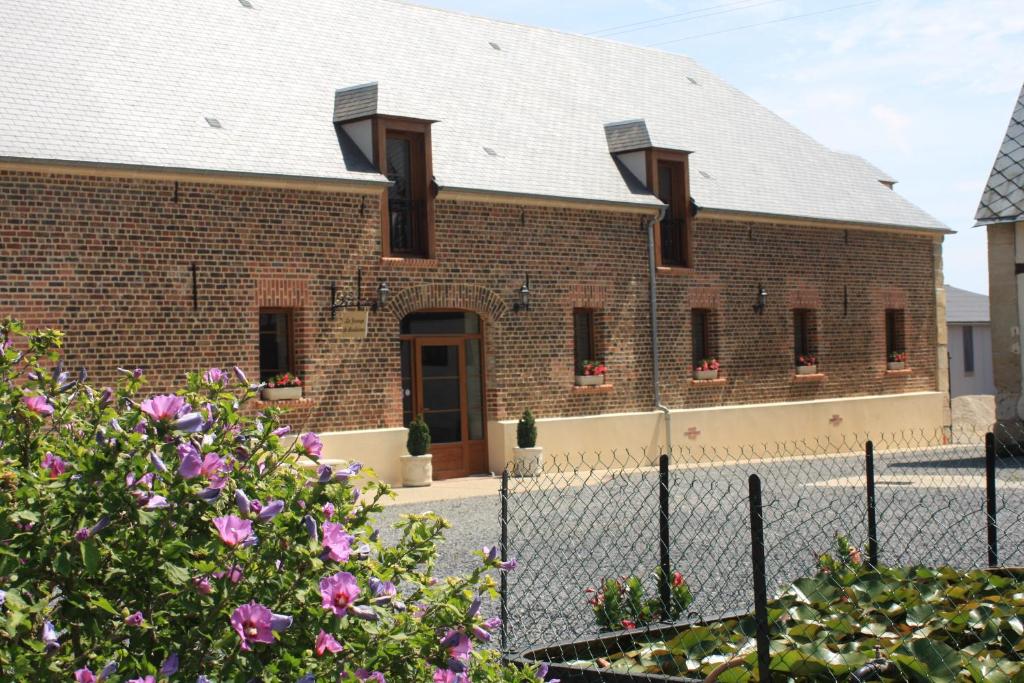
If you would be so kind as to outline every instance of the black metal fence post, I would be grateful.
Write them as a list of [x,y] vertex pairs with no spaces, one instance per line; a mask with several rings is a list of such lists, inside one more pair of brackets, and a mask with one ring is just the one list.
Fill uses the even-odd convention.
[[749,478],[750,526],[751,532],[754,600],[759,678],[760,683],[771,683],[767,605],[766,569],[761,484],[760,478],[753,473]]
[[875,485],[873,442],[869,440],[866,444],[865,453],[866,478],[867,492],[868,556],[870,566],[877,567],[879,562],[878,555]]
[[663,616],[667,618],[670,613],[671,595],[671,566],[669,542],[669,454],[662,454],[659,459],[659,539],[661,575],[659,581],[659,590]]
[[[502,562],[508,561],[508,513],[509,473],[506,468],[502,473],[501,490],[500,539],[500,554]],[[508,594],[507,578],[508,572],[502,571],[500,575],[500,616],[501,620],[500,633],[500,644],[502,652],[508,652]]]
[[997,502],[996,497],[996,478],[995,439],[993,433],[989,432],[985,438],[986,478],[987,535],[988,543],[988,562],[990,567],[998,566]]

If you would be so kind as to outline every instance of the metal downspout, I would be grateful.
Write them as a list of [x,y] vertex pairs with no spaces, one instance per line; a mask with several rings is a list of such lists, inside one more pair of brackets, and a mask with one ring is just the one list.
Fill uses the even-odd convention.
[[[1019,222],[1014,225],[1016,289],[1017,295],[1017,329],[1024,329],[1024,222]],[[1020,393],[1017,405],[1017,420],[1024,420],[1024,355],[1020,355]]]
[[665,438],[667,452],[671,457],[672,451],[671,424],[671,414],[669,408],[662,404],[660,388],[660,364],[657,309],[656,263],[655,254],[654,231],[655,222],[665,215],[665,208],[661,208],[659,219],[649,218],[644,219],[647,232],[649,267],[649,291],[650,321],[652,356],[652,373],[653,391],[655,408],[661,411],[665,417]]

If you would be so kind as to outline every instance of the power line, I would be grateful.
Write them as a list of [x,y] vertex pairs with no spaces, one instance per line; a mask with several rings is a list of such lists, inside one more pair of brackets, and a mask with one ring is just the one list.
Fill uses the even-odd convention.
[[869,0],[871,1],[840,6],[823,10],[795,15],[778,19],[760,22],[731,28],[718,31],[692,35],[647,45],[647,47],[656,47],[679,42],[686,40],[723,34],[750,28],[773,24],[818,15],[869,5],[878,4],[882,0]]
[[751,9],[765,5],[781,2],[783,0],[763,0],[753,4],[725,9],[715,12],[709,12],[702,14],[664,21],[659,23],[653,23],[647,26],[638,27],[609,33],[605,33],[599,37],[605,38],[622,34],[655,28],[662,26],[690,21],[744,10]]
[[[705,11],[745,4],[751,0],[733,0],[735,1],[716,4],[701,8],[655,18],[610,27],[586,33],[583,35],[594,36],[601,34],[616,35],[620,33],[632,32],[630,31],[618,31],[621,29],[641,30],[649,24],[653,27],[664,23],[676,23],[671,21],[679,17],[688,17]],[[780,0],[770,0],[774,2]],[[632,27],[642,27],[634,29]]]

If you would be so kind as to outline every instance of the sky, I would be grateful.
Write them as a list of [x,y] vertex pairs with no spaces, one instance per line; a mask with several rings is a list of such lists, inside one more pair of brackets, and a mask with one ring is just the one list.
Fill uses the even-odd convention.
[[663,49],[688,55],[827,146],[863,156],[898,180],[896,190],[958,232],[944,240],[944,270],[947,284],[985,294],[988,290],[985,229],[973,227],[976,208],[1024,78],[1024,0],[579,0],[415,0],[421,4]]

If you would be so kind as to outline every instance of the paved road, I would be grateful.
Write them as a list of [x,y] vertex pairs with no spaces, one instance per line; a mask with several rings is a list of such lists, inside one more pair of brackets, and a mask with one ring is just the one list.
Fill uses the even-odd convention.
[[[776,590],[813,570],[816,554],[828,550],[835,533],[843,533],[859,544],[867,540],[863,456],[811,456],[734,464],[673,466],[670,476],[671,555],[673,567],[683,572],[697,597],[691,609],[699,617],[752,608],[748,492],[747,475],[755,472],[763,479],[769,591]],[[608,576],[651,572],[658,562],[658,474],[650,468],[633,468],[627,471],[584,471],[540,479],[513,479],[510,494],[510,551],[522,565],[509,579],[510,645],[516,649],[591,636],[595,632],[584,591]],[[881,562],[893,564],[948,564],[965,567],[986,563],[984,460],[981,447],[946,447],[876,454],[878,529]],[[474,564],[470,552],[495,541],[499,528],[498,480],[495,496],[389,508],[382,521],[394,519],[399,513],[432,509],[454,523],[440,552],[439,574],[461,573]],[[997,478],[1002,564],[1024,565],[1024,462],[1001,458]]]

